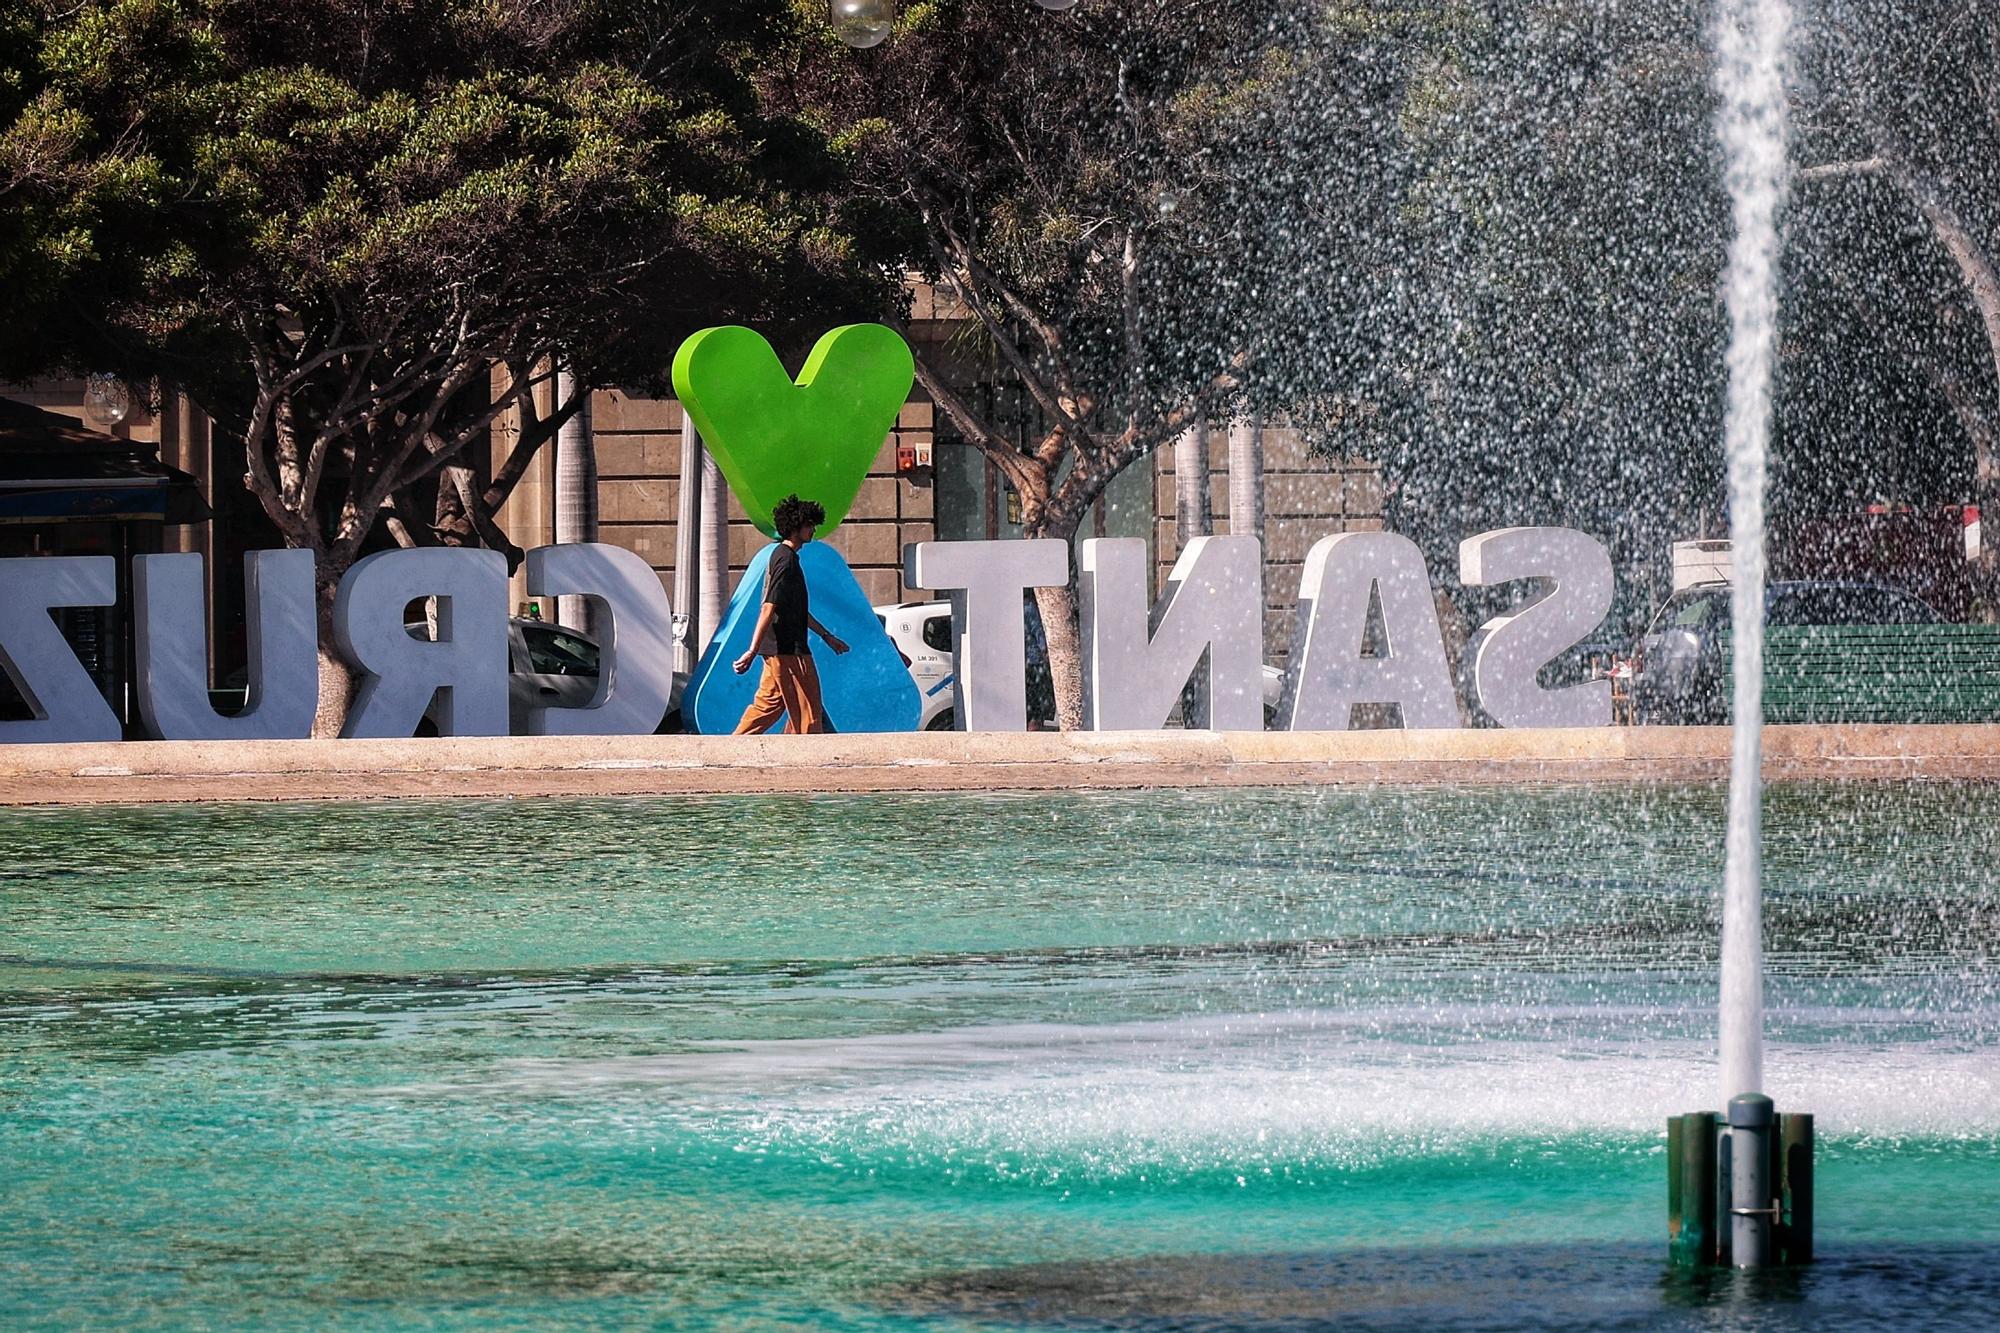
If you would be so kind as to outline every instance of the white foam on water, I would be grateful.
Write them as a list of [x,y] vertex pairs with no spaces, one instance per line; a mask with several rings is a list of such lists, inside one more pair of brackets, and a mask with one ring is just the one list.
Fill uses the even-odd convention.
[[[1228,1016],[1095,1026],[1009,1025],[872,1037],[713,1043],[678,1054],[617,1059],[510,1061],[475,1083],[405,1090],[427,1096],[593,1099],[611,1116],[637,1125],[679,1122],[747,1151],[815,1150],[843,1157],[977,1160],[1032,1174],[1060,1170],[1096,1175],[1327,1163],[1354,1165],[1520,1140],[1621,1139],[1645,1149],[1712,1071],[1713,1047],[1700,1036],[1660,1038],[1646,1033],[1648,1010],[1625,1011],[1624,1035],[1535,1040],[1494,1037],[1502,1011],[1403,1011]],[[2000,1140],[2000,1060],[1977,1039],[1878,1040],[1863,1028],[1844,1041],[1782,1047],[1786,1105],[1814,1110],[1823,1137]],[[1433,1022],[1435,1041],[1410,1040],[1415,1021]],[[1562,1010],[1530,1016],[1561,1029]],[[1566,1017],[1581,1025],[1605,1012],[1579,1010]]]

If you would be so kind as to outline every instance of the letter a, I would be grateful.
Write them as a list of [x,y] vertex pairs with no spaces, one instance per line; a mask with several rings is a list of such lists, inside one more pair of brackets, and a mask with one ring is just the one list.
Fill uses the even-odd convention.
[[[1462,725],[1426,568],[1420,550],[1406,538],[1392,533],[1345,533],[1320,540],[1307,554],[1302,573],[1293,644],[1280,713],[1287,731],[1349,730],[1356,704],[1396,704],[1405,728],[1454,729]],[[1380,656],[1362,655],[1372,594],[1379,594],[1388,652]]]

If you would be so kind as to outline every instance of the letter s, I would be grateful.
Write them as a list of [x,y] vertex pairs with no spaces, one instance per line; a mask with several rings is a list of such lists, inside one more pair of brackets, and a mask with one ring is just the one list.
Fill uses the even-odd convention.
[[1546,690],[1536,681],[1540,668],[1584,640],[1601,625],[1611,606],[1615,583],[1610,558],[1603,544],[1582,532],[1560,528],[1522,527],[1492,531],[1466,540],[1460,547],[1460,578],[1466,586],[1487,586],[1525,579],[1545,579],[1554,585],[1549,593],[1521,609],[1487,622],[1475,640],[1474,680],[1481,707],[1503,727],[1586,727],[1612,723],[1610,681],[1595,681]]

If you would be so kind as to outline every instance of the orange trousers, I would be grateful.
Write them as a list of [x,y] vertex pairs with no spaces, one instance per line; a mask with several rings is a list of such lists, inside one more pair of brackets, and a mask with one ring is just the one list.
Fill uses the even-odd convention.
[[733,734],[766,733],[781,716],[788,717],[787,734],[824,733],[831,730],[822,701],[820,684],[813,658],[809,655],[766,655],[757,692]]

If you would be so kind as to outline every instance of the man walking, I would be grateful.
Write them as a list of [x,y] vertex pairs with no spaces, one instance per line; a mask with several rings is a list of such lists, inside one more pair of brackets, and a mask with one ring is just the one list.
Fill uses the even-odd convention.
[[781,541],[771,551],[765,582],[765,594],[749,649],[733,665],[736,674],[746,674],[754,658],[760,655],[766,660],[757,692],[734,734],[765,733],[782,716],[789,716],[787,732],[795,734],[831,732],[822,700],[818,675],[809,649],[808,631],[818,633],[836,655],[848,652],[848,645],[829,632],[810,614],[808,592],[798,553],[812,539],[826,515],[821,504],[801,500],[794,493],[773,507],[773,525]]

